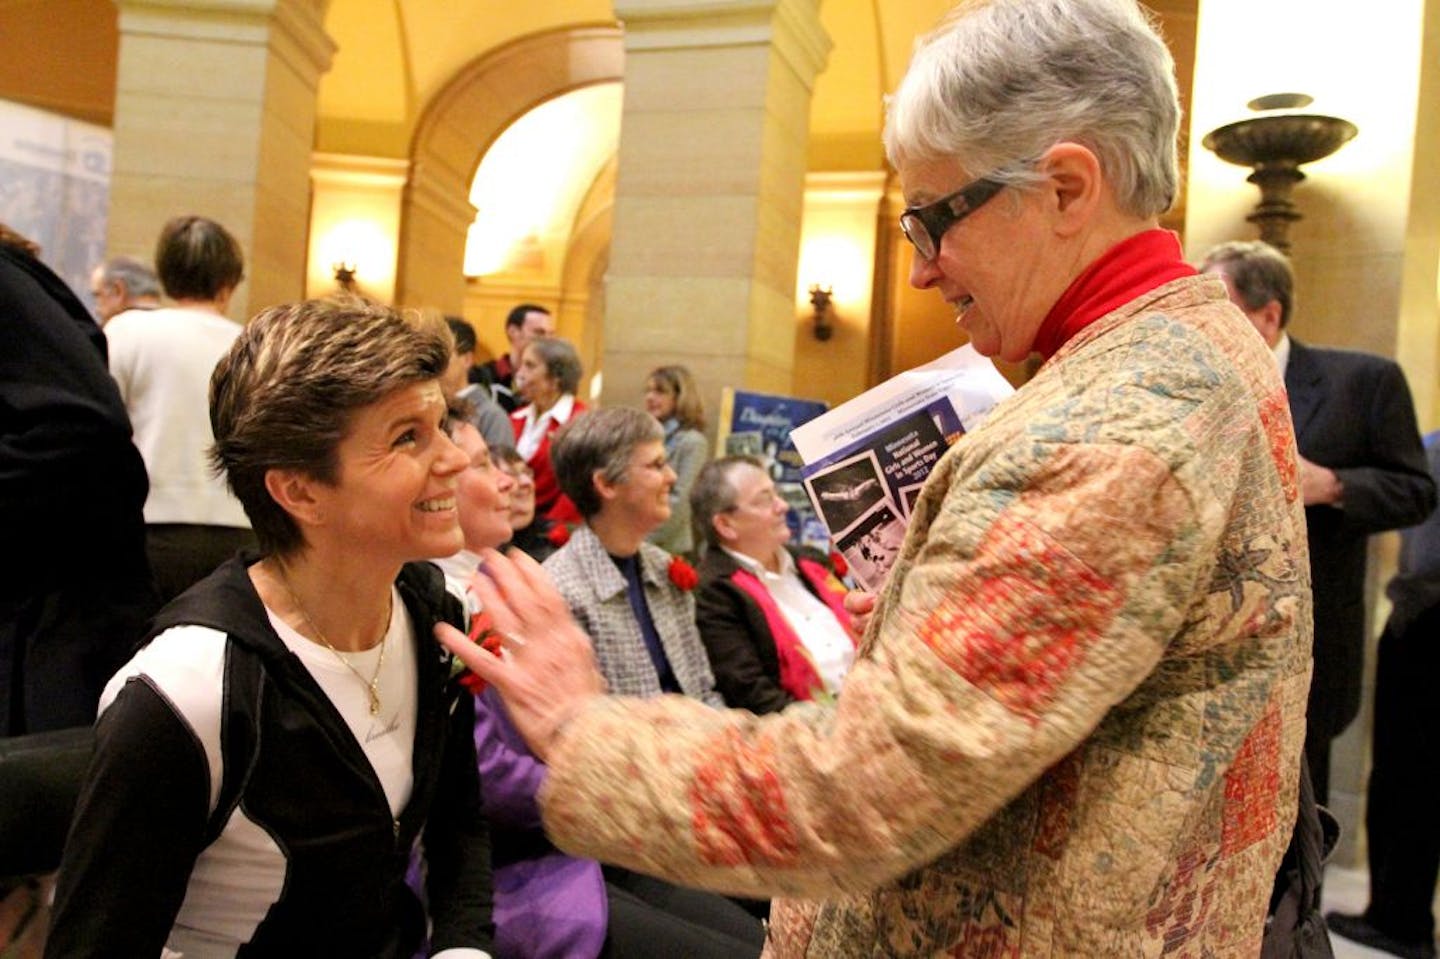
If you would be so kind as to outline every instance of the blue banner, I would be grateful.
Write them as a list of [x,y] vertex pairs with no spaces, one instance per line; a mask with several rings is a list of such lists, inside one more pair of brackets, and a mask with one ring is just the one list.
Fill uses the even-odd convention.
[[749,455],[760,459],[770,472],[779,493],[791,506],[787,517],[795,543],[827,551],[831,549],[828,531],[815,512],[802,482],[800,458],[789,438],[792,429],[827,411],[825,402],[726,388],[723,393],[717,445],[722,455]]

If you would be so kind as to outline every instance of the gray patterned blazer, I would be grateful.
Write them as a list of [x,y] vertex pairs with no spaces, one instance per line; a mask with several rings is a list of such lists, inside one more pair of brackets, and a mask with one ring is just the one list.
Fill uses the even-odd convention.
[[[586,525],[576,528],[568,542],[543,563],[580,625],[593,640],[599,665],[612,693],[644,697],[658,696],[663,691],[626,593],[626,581],[597,537]],[[685,694],[716,707],[724,707],[696,627],[694,593],[679,590],[667,577],[671,554],[646,542],[641,546],[640,561],[647,605],[679,685]]]

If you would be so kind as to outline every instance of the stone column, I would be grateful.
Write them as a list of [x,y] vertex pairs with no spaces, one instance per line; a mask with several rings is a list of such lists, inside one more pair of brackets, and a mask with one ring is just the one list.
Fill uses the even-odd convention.
[[458,172],[431,158],[413,160],[410,181],[404,193],[397,287],[401,304],[408,306],[431,306],[449,313],[461,313],[465,295],[464,256],[466,234],[477,212],[468,199],[470,185]]
[[409,169],[409,161],[390,158],[316,152],[313,156],[311,175],[313,189],[308,248],[309,256],[305,296],[312,297],[327,295],[337,289],[336,264],[348,264],[354,267],[356,288],[361,293],[387,303],[394,301],[396,285],[397,237],[400,229],[401,200]]
[[195,213],[224,224],[240,241],[247,259],[247,278],[231,301],[230,316],[241,320],[266,306],[304,296],[310,160],[314,137],[317,85],[336,48],[323,30],[324,0],[117,0],[120,36],[114,128],[115,139],[108,241],[113,249],[152,250],[162,224],[173,215]]
[[625,87],[612,251],[607,281],[603,362],[606,402],[637,402],[648,370],[661,363],[683,362],[694,369],[710,410],[716,409],[721,385],[790,393],[797,321],[794,294],[804,188],[811,91],[831,45],[819,21],[817,0],[618,0],[615,11],[625,26]]
[[[1308,343],[1361,350],[1392,357],[1405,369],[1423,431],[1434,428],[1440,415],[1440,308],[1436,294],[1440,260],[1440,193],[1433,188],[1440,165],[1440,4],[1433,0],[1400,0],[1367,7],[1362,15],[1339,3],[1257,5],[1247,0],[1205,0],[1199,15],[1190,140],[1186,249],[1195,261],[1217,242],[1258,236],[1245,217],[1259,201],[1259,191],[1245,180],[1248,170],[1222,163],[1200,145],[1207,131],[1250,115],[1246,101],[1265,94],[1299,92],[1315,98],[1298,112],[1335,115],[1356,124],[1360,134],[1330,157],[1301,167],[1307,179],[1295,188],[1293,199],[1302,217],[1289,232],[1296,283],[1296,309],[1290,332]],[[1333,744],[1330,804],[1343,825],[1338,863],[1363,865],[1362,828],[1373,689],[1373,647],[1367,661],[1361,717]],[[1374,638],[1389,611],[1380,588],[1394,572],[1394,533],[1371,539],[1371,572],[1367,600]]]

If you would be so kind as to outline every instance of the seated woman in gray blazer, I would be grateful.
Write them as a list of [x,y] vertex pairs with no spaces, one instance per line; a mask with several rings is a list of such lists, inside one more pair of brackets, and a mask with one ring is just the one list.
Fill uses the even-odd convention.
[[641,409],[614,407],[579,415],[553,435],[550,456],[560,488],[574,503],[584,522],[544,565],[579,623],[593,639],[599,667],[612,693],[645,696],[679,692],[719,707],[723,704],[696,628],[693,591],[699,576],[687,562],[646,541],[646,536],[671,515],[670,492],[677,478],[666,459],[661,424]]
[[[573,501],[584,522],[543,565],[595,647],[597,661],[611,693],[639,696],[679,693],[718,707],[724,706],[696,628],[694,595],[699,574],[684,560],[646,541],[646,536],[670,515],[670,492],[677,476],[667,463],[661,426],[650,414],[635,408],[613,407],[578,415],[552,436],[551,459],[561,491]],[[685,919],[759,951],[764,932],[757,918],[768,913],[768,902],[735,900],[687,890],[682,898],[672,885],[607,864],[604,873],[607,883],[660,908],[683,913]]]

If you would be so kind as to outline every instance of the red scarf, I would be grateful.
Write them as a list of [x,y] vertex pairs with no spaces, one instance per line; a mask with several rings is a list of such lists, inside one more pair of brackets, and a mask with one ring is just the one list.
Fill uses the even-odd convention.
[[[733,583],[755,601],[764,616],[776,649],[779,673],[778,684],[796,700],[812,700],[817,692],[824,691],[825,686],[808,651],[761,580],[747,569],[739,568],[731,577]],[[805,579],[854,639],[850,617],[835,589],[830,586],[830,574],[823,566],[807,559],[799,559],[796,571]]]
[[797,570],[811,585],[815,594],[823,601],[854,640],[854,630],[850,614],[844,607],[843,602],[847,591],[832,572],[821,563],[808,558],[801,557],[796,560]]
[[1145,293],[1177,279],[1195,275],[1197,271],[1184,261],[1177,235],[1168,230],[1154,229],[1137,234],[1112,247],[1093,262],[1075,279],[1050,310],[1037,333],[1034,348],[1047,360],[1078,332],[1093,322]]

